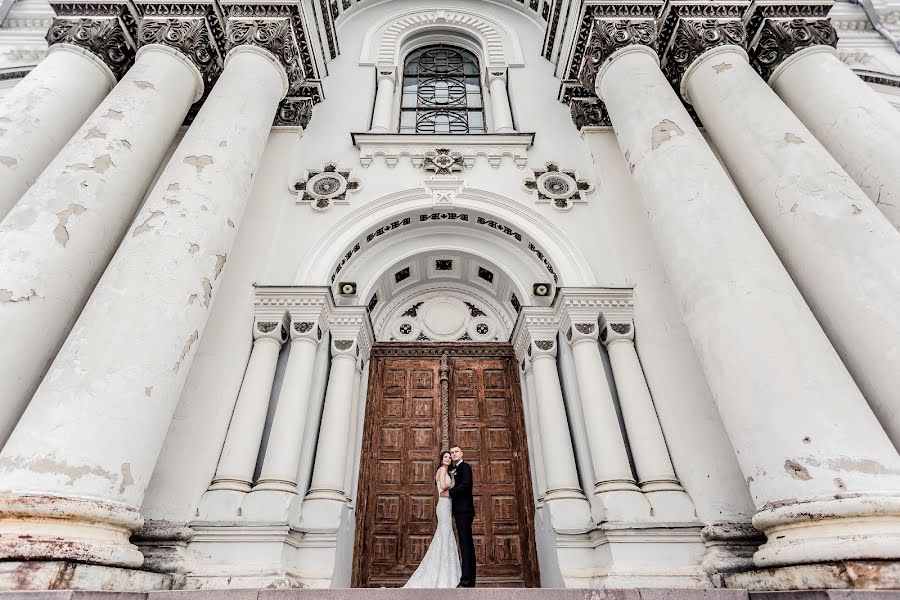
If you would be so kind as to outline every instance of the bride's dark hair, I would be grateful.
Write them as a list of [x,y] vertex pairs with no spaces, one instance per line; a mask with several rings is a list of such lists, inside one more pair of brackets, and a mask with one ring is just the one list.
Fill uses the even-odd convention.
[[[442,450],[439,456],[437,469],[435,470],[439,470],[443,465],[443,459],[445,455],[450,455],[450,451],[448,450]],[[451,467],[452,465],[452,457],[451,459]],[[448,465],[448,471],[450,467]]]

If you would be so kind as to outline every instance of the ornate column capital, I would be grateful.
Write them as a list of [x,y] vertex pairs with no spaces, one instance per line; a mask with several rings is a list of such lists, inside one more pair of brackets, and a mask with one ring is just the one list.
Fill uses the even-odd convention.
[[612,126],[605,104],[596,95],[593,89],[588,90],[582,86],[579,80],[563,81],[560,88],[559,100],[570,107],[570,112],[573,123],[579,131],[584,127],[605,126]]
[[394,66],[377,66],[376,69],[376,77],[377,81],[386,80],[396,83],[397,77],[397,73],[398,69]]
[[743,18],[749,6],[749,0],[725,0],[711,3],[694,0],[677,0],[668,3],[660,21],[661,65],[664,74],[683,98],[688,101],[682,85],[685,74],[697,59],[713,48],[726,45],[746,47],[746,31]]
[[363,306],[334,307],[328,318],[328,325],[332,335],[331,346],[331,357],[347,356],[357,360],[368,360],[374,340],[374,335],[369,317],[367,308]]
[[225,42],[222,19],[212,2],[200,0],[195,2],[177,3],[169,2],[163,3],[137,0],[136,6],[140,16],[137,39],[139,47],[152,44],[158,44],[171,48],[186,57],[200,72],[204,88],[201,93],[209,91],[221,72],[224,60]]
[[46,36],[48,44],[68,44],[83,48],[103,62],[110,70],[117,80],[121,79],[134,62],[137,47],[135,42],[136,28],[136,17],[131,11],[127,3],[113,0],[99,3],[63,2],[50,2],[57,15],[49,29]]
[[746,18],[749,41],[748,48],[751,64],[766,81],[771,81],[772,77],[781,65],[791,56],[802,49],[814,46],[825,46],[836,47],[838,36],[827,15],[834,3],[829,0],[814,0],[801,3],[787,3],[783,0],[761,2],[757,0],[752,4]]
[[601,329],[599,339],[607,348],[614,343],[624,341],[633,343],[634,339],[634,326],[632,318],[613,317],[609,319],[605,314],[601,319],[600,325]]
[[496,80],[500,80],[505,83],[507,81],[508,73],[508,69],[504,68],[499,68],[493,67],[486,69],[486,81],[489,85]]
[[512,335],[513,344],[516,355],[519,360],[529,359],[532,361],[540,357],[547,356],[555,358],[557,351],[557,334],[559,330],[559,318],[557,309],[553,307],[523,307],[520,313]]
[[262,339],[269,339],[275,341],[280,345],[287,341],[288,333],[284,318],[278,319],[274,319],[264,316],[256,316],[254,320],[253,333],[254,341]]
[[601,338],[603,326],[600,322],[603,315],[619,320],[630,320],[633,313],[633,293],[631,289],[564,288],[560,288],[557,300],[560,316],[560,329],[571,344],[588,341],[595,343]]
[[588,38],[579,75],[579,79],[586,90],[595,91],[598,76],[602,67],[609,57],[618,50],[633,45],[643,45],[657,51],[657,34],[656,16],[661,5],[647,4],[594,6],[595,15]]

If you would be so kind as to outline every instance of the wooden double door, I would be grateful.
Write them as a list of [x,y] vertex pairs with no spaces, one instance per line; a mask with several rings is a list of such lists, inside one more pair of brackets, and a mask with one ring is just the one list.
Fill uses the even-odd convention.
[[385,343],[373,348],[360,475],[353,581],[355,587],[403,586],[424,556],[436,528],[436,490],[434,478],[441,450],[459,444],[473,472],[473,491],[476,515],[473,525],[478,586],[538,587],[539,580],[534,539],[532,495],[518,372],[511,346],[507,344],[479,344]]

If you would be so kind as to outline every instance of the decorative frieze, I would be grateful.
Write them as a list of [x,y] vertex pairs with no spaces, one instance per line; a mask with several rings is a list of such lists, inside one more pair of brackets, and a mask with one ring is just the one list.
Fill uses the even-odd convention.
[[585,195],[593,190],[593,184],[586,180],[579,179],[575,171],[561,169],[555,162],[547,162],[544,170],[534,170],[532,177],[524,179],[523,184],[524,189],[536,195],[538,203],[547,202],[552,203],[557,210],[564,211],[570,210],[574,203],[583,203],[587,202]]
[[[473,168],[477,157],[485,157],[492,168],[499,168],[505,158],[511,159],[517,168],[524,168],[527,163],[527,150],[533,144],[534,133],[511,133],[462,136],[441,134],[406,134],[354,133],[351,138],[360,151],[359,159],[362,166],[367,167],[373,163],[376,157],[383,157],[388,167],[394,167],[402,157],[408,157],[416,168],[422,168],[428,159],[435,160],[442,149],[446,149],[448,155],[458,165],[457,156],[466,168]],[[453,170],[453,166],[449,163],[446,168]],[[448,159],[437,159],[443,163]]]
[[[134,21],[123,5],[99,5],[102,10],[84,11],[89,12],[102,13],[95,16],[68,17],[61,15],[54,20],[46,36],[49,45],[64,43],[78,46],[88,51],[106,64],[117,79],[121,79],[133,63],[136,51],[133,35],[134,31],[128,28],[134,26]],[[115,14],[117,8],[121,14]],[[58,11],[63,8],[57,6]]]

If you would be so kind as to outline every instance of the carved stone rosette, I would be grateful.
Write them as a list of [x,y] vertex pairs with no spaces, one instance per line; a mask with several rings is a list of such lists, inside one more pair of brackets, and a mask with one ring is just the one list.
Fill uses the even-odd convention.
[[204,85],[204,94],[208,93],[221,71],[223,64],[225,44],[222,18],[213,4],[206,2],[167,4],[138,2],[136,5],[141,17],[138,29],[138,45],[159,44],[170,47],[187,57],[200,71]]
[[106,64],[117,79],[121,79],[134,62],[136,47],[134,40],[135,28],[135,20],[125,5],[116,3],[83,5],[75,3],[52,4],[58,15],[54,20],[46,35],[48,44],[71,44],[87,50]]
[[644,45],[657,50],[657,29],[655,20],[648,18],[596,18],[593,23],[592,29],[586,46],[585,55],[579,76],[582,86],[587,90],[595,90],[596,79],[601,67],[610,56],[619,49],[632,45]]
[[778,66],[791,55],[804,48],[820,45],[836,47],[838,39],[836,32],[829,19],[792,18],[794,19],[765,19],[754,37],[750,53],[751,64],[767,82]]

